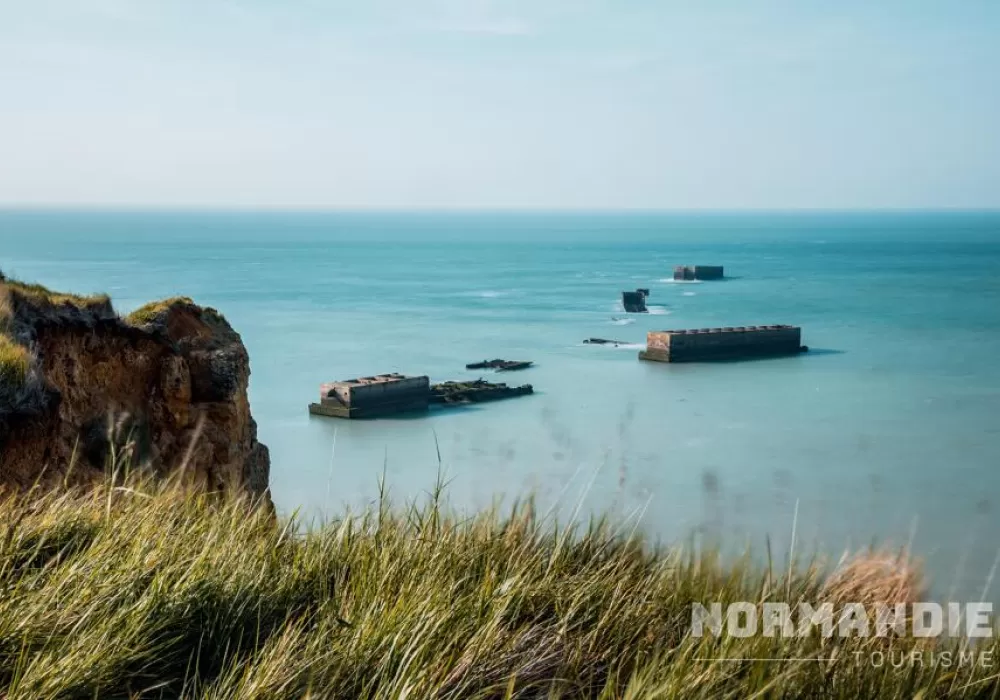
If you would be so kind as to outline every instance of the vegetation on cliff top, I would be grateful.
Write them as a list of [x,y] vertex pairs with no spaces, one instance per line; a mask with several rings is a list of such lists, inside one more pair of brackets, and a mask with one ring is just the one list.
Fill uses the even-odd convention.
[[[69,304],[82,310],[111,311],[111,298],[106,294],[83,295],[53,291],[41,284],[25,282],[6,276],[0,271],[0,290],[5,288],[24,297],[35,306],[42,307]],[[140,307],[123,317],[124,321],[133,325],[142,325],[155,320],[157,316],[177,304],[196,305],[190,297],[176,296],[150,302]],[[4,332],[5,328],[3,317],[11,312],[0,309],[0,332]],[[204,310],[217,314],[212,308]]]
[[82,295],[54,292],[43,285],[27,283],[6,276],[0,271],[0,411],[12,402],[12,391],[15,395],[24,385],[31,366],[31,352],[11,334],[15,323],[15,310],[20,307],[15,298],[20,297],[32,307],[43,309],[67,305],[84,311],[111,312],[110,296],[104,295]]
[[[12,301],[11,295],[19,295],[32,306],[42,310],[58,306],[69,305],[81,310],[110,314],[113,310],[110,297],[105,294],[83,295],[53,291],[40,284],[24,282],[7,276],[0,270],[0,384],[15,390],[22,386],[30,370],[31,354],[27,348],[17,342],[11,335],[15,305]],[[195,305],[189,297],[173,297],[148,303],[125,316],[122,320],[132,325],[143,325],[155,320],[158,315],[176,304]],[[220,316],[214,309],[204,309],[210,321]]]
[[106,309],[110,303],[110,297],[105,294],[81,295],[69,293],[55,292],[40,284],[24,282],[0,275],[0,285],[4,286],[13,292],[21,294],[34,304],[40,306],[69,304],[84,310]]
[[152,322],[162,313],[177,304],[194,305],[193,300],[187,297],[177,296],[151,302],[144,305],[136,309],[124,317],[125,322],[135,325],[143,325]]
[[[433,495],[427,503],[394,510],[383,498],[367,514],[347,514],[319,528],[278,520],[240,500],[190,492],[170,485],[130,482],[126,485],[105,483],[88,492],[52,492],[0,500],[0,696],[7,698],[200,698],[239,700],[282,698],[470,698],[825,697],[829,698],[987,696],[997,692],[997,668],[857,663],[852,652],[889,648],[882,639],[690,637],[691,602],[815,601],[830,590],[818,566],[795,567],[789,576],[754,567],[744,559],[726,566],[709,553],[650,549],[604,521],[579,529],[561,527],[525,503],[503,516],[494,510],[460,518],[450,514]],[[866,590],[911,598],[910,576],[902,588],[872,588],[871,569],[863,567]],[[896,653],[929,648],[928,640],[893,640]],[[986,640],[995,657],[1000,643]]]

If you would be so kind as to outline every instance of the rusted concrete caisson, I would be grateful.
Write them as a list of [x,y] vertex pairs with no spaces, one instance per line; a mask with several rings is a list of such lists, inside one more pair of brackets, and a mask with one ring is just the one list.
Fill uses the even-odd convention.
[[320,402],[310,404],[309,409],[311,414],[345,418],[366,418],[427,409],[430,401],[430,382],[427,376],[406,376],[396,373],[391,373],[322,384],[320,391]]
[[639,359],[662,362],[676,362],[747,358],[796,354],[808,350],[801,343],[801,327],[788,325],[770,325],[657,331],[649,332],[647,336],[647,348],[639,353]]

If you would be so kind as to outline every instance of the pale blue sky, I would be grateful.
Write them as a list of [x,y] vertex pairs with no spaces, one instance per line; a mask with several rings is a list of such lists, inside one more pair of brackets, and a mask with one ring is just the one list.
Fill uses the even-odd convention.
[[368,208],[375,207],[662,208],[1000,208],[1000,2],[993,0],[890,1],[690,2],[602,0],[0,0],[0,205],[79,205]]

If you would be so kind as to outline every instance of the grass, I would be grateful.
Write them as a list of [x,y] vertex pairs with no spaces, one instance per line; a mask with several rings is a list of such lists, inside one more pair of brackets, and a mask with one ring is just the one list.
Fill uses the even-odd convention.
[[110,298],[107,294],[81,295],[67,293],[55,292],[40,284],[23,282],[9,277],[0,278],[0,285],[5,286],[10,290],[20,294],[25,297],[34,305],[38,306],[61,305],[68,304],[84,310],[98,309],[106,307],[110,302]]
[[172,297],[165,299],[159,300],[148,303],[136,309],[127,315],[124,319],[127,323],[134,325],[144,325],[154,320],[162,313],[175,304],[186,304],[190,305],[194,303],[189,297]]
[[29,371],[31,358],[28,349],[17,343],[0,329],[0,384],[19,389],[25,382]]
[[[347,514],[316,528],[273,517],[243,500],[196,493],[176,486],[137,481],[124,485],[101,484],[89,491],[50,492],[0,500],[0,698],[199,698],[237,700],[284,698],[504,698],[997,697],[997,641],[986,640],[994,655],[994,667],[874,666],[854,660],[854,650],[888,649],[887,640],[690,637],[692,601],[816,601],[830,582],[844,591],[844,574],[828,580],[817,565],[798,567],[788,577],[744,560],[724,563],[711,553],[650,548],[604,521],[566,528],[537,513],[530,501],[503,513],[491,510],[460,518],[442,505],[439,493],[422,503],[396,509],[383,497],[367,513]],[[927,640],[894,639],[896,651],[927,648]]]

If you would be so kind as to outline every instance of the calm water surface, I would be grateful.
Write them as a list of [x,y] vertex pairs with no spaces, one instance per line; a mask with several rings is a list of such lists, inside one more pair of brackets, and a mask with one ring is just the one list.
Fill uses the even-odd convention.
[[[107,290],[123,312],[152,298],[181,294],[221,309],[243,336],[252,357],[251,400],[262,440],[271,447],[273,497],[284,512],[329,513],[372,501],[383,465],[396,500],[418,497],[434,483],[440,452],[453,505],[472,508],[531,491],[542,500],[625,514],[642,511],[641,527],[650,537],[672,542],[705,531],[733,547],[762,547],[768,534],[777,552],[787,549],[797,502],[797,548],[835,553],[872,542],[912,543],[927,562],[938,593],[978,600],[1000,542],[1000,214],[799,215],[365,214],[80,213],[0,211],[0,270],[78,293]],[[531,382],[539,392],[534,397],[424,417],[349,423],[307,416],[321,381],[389,371],[430,374],[433,380],[477,377],[464,364],[493,356],[534,360],[538,367],[504,379]],[[648,329],[756,324],[799,323],[813,352],[800,357],[743,363],[672,366],[637,362],[636,353]],[[668,280],[673,264],[723,264],[731,278],[723,282],[676,284]],[[651,287],[651,313],[616,322],[620,290]],[[634,343],[619,348],[582,345],[590,335]],[[1000,582],[987,597],[1000,600]]]

